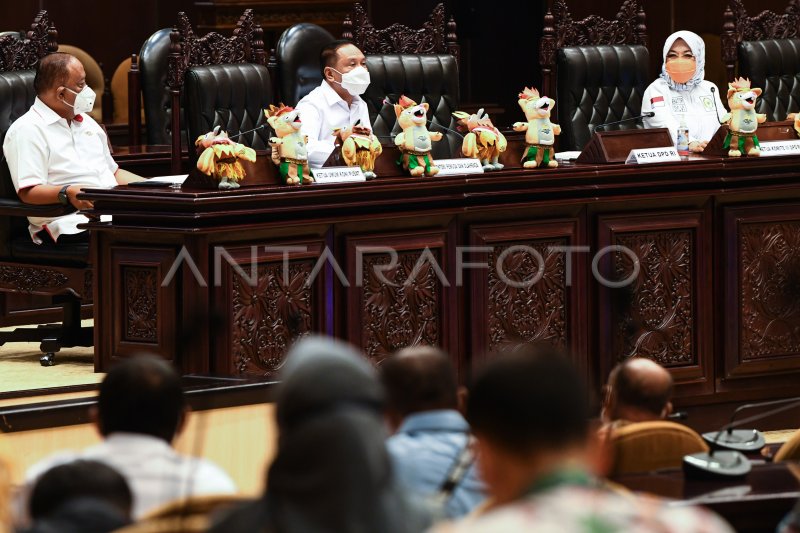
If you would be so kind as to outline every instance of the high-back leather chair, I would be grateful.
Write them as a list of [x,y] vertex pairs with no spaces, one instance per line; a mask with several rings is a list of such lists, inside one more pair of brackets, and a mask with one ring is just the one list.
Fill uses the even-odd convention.
[[[139,83],[141,87],[147,138],[147,144],[154,145],[167,145],[171,143],[171,96],[167,86],[168,67],[170,48],[170,34],[173,28],[163,28],[152,34],[143,44],[139,54]],[[185,132],[183,132],[183,144],[186,142]],[[135,110],[129,110],[129,115]]]
[[[181,141],[178,133],[181,128],[179,110],[182,98],[186,101],[184,90],[186,77],[192,77],[193,105],[192,122],[199,132],[206,123],[230,127],[236,124],[257,124],[253,105],[264,104],[261,109],[270,103],[272,88],[266,64],[262,28],[255,23],[253,9],[247,9],[240,18],[231,37],[224,37],[214,31],[200,38],[196,36],[185,13],[179,13],[178,23],[170,34],[170,48],[167,83],[171,99],[171,116],[172,172],[180,172]],[[266,139],[265,132],[260,129],[251,139],[255,144],[254,148],[260,147],[258,139]],[[223,109],[217,106],[223,101],[234,109]],[[257,95],[244,93],[246,87],[257,91]],[[219,89],[223,87],[232,92],[223,96]],[[204,89],[205,82],[209,84],[209,91]],[[212,66],[219,66],[224,68],[208,69]],[[192,145],[196,137],[188,139]],[[213,117],[209,113],[220,114]],[[257,87],[261,82],[266,85]]]
[[184,92],[188,135],[192,142],[199,136],[219,126],[230,135],[232,139],[257,150],[264,150],[268,148],[269,129],[265,127],[237,137],[236,133],[252,130],[265,124],[266,120],[263,112],[273,101],[269,72],[266,66],[257,64],[224,64],[193,67],[186,72]]
[[459,104],[458,47],[454,19],[446,21],[444,5],[438,4],[420,30],[398,24],[382,29],[375,28],[362,5],[357,3],[349,16],[345,19],[343,37],[354,42],[367,57],[367,66],[370,72],[371,83],[362,98],[367,102],[374,133],[385,143],[391,143],[393,138],[399,131],[393,106],[401,95],[405,95],[419,103],[425,102],[429,103],[428,128],[432,131],[442,132],[445,136],[441,141],[433,143],[432,155],[436,158],[459,157],[462,138],[460,134],[450,130],[455,130],[455,120],[451,113],[457,110]]
[[[574,21],[565,0],[556,0],[545,16],[543,36],[540,45],[540,63],[542,67],[543,93],[554,98],[558,123],[563,131],[558,138],[559,150],[582,150],[597,125],[626,119],[640,115],[642,95],[650,81],[645,16],[639,0],[625,0],[616,18],[610,21],[596,16],[591,16],[579,21]],[[629,129],[643,126],[633,121],[608,129]]]
[[785,120],[788,114],[800,111],[800,0],[790,0],[784,14],[779,15],[771,11],[764,11],[755,16],[749,16],[741,0],[731,0],[723,15],[722,54],[729,82],[735,77],[738,58],[738,75],[750,79],[752,86],[762,88],[762,93],[757,102],[757,112],[766,114],[768,122]]
[[[45,367],[54,364],[54,355],[61,347],[80,346],[91,346],[93,342],[92,328],[81,328],[81,301],[91,297],[92,273],[88,264],[89,245],[60,246],[56,249],[37,245],[32,242],[28,229],[28,216],[56,216],[66,214],[75,210],[59,205],[33,205],[21,203],[16,193],[6,161],[3,157],[0,161],[0,269],[4,273],[0,278],[0,292],[34,294],[52,297],[54,302],[64,307],[63,325],[53,327],[21,328],[8,332],[0,332],[0,345],[14,341],[41,342],[40,349],[47,354],[40,360]],[[33,83],[36,64],[40,58],[57,50],[57,32],[50,22],[46,11],[40,11],[21,45],[14,37],[0,38],[0,58],[10,58],[10,62],[0,61],[0,146],[4,142],[6,133],[13,122],[29,110],[35,99]],[[14,55],[3,53],[6,46],[17,51]]]
[[686,426],[668,421],[652,421],[646,422],[632,423],[613,429],[610,436],[610,445],[612,456],[611,476],[640,472],[646,472],[666,468],[680,467],[684,456],[691,453],[707,452],[709,448],[700,436],[694,431]]
[[323,47],[336,39],[328,31],[321,27],[310,23],[301,23],[290,27],[283,32],[278,41],[276,49],[278,92],[277,99],[287,105],[294,106],[306,95],[319,85],[323,79],[320,62],[320,53]]

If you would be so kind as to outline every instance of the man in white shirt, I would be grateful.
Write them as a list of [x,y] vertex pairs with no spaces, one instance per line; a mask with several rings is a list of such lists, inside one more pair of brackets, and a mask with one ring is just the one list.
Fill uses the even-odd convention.
[[371,126],[367,105],[359,95],[363,94],[370,82],[364,54],[353,44],[346,40],[336,40],[322,49],[320,56],[323,79],[320,85],[299,101],[296,107],[302,122],[302,133],[308,136],[308,160],[310,168],[321,168],[334,149],[333,130],[338,127],[348,126],[360,121],[361,126]]
[[[37,95],[33,107],[10,126],[5,138],[3,149],[14,185],[20,199],[28,204],[71,204],[78,210],[91,209],[91,202],[76,199],[83,188],[107,188],[143,179],[119,168],[111,156],[105,131],[87,114],[93,106],[95,94],[86,84],[85,68],[76,57],[63,53],[52,53],[39,60],[34,84]],[[49,243],[88,242],[88,233],[77,226],[89,220],[78,212],[60,217],[29,217],[29,230],[35,243]]]
[[187,414],[180,378],[168,362],[154,357],[139,357],[123,361],[110,370],[100,386],[95,424],[104,441],[81,452],[59,453],[34,465],[28,470],[18,509],[18,523],[26,522],[27,500],[37,479],[52,467],[79,459],[100,461],[109,465],[123,475],[130,486],[134,497],[132,517],[137,520],[154,509],[170,502],[197,495],[232,494],[237,490],[233,481],[221,468],[207,460],[178,454],[171,446],[172,441],[185,425]]

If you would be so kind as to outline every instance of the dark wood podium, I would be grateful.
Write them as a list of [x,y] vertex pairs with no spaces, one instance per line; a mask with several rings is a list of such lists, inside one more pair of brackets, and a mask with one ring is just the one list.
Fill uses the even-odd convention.
[[624,163],[632,149],[673,147],[674,143],[668,129],[664,128],[605,131],[594,132],[591,138],[582,151],[576,162],[582,164]]

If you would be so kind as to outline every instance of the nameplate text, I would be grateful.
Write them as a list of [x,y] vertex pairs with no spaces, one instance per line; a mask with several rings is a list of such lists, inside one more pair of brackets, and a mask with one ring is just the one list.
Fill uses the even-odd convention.
[[313,170],[313,175],[317,183],[341,183],[362,182],[367,180],[360,167],[337,166],[339,167],[326,167]]
[[669,147],[638,149],[632,149],[626,160],[626,164],[644,164],[680,161],[681,160],[676,148],[667,146]]
[[478,159],[468,158],[459,158],[455,159],[445,159],[435,160],[435,164],[439,169],[439,175],[448,176],[446,175],[476,174],[483,173],[484,171],[483,167]]
[[760,145],[761,157],[773,156],[796,155],[800,155],[800,139],[796,140],[775,141],[761,142]]

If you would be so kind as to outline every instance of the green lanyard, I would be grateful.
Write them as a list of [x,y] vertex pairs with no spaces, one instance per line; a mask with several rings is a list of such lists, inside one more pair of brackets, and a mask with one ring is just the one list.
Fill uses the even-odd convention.
[[594,485],[595,483],[592,477],[584,471],[577,468],[565,468],[557,470],[542,477],[533,483],[526,492],[526,495],[532,495],[542,493],[564,485],[588,487]]

